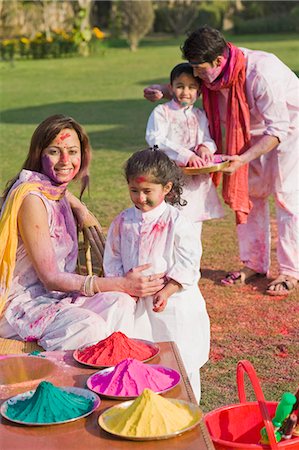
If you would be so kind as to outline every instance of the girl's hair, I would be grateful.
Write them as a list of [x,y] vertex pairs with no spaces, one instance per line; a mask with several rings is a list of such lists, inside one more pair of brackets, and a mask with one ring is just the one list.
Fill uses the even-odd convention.
[[227,46],[227,44],[222,34],[217,30],[206,25],[191,33],[184,43],[181,47],[183,58],[191,62],[195,62],[200,64],[205,62],[212,63],[218,56],[222,55],[224,51]]
[[126,161],[124,169],[127,182],[142,175],[151,175],[153,183],[165,186],[168,182],[172,182],[173,185],[171,191],[165,196],[165,201],[173,205],[177,204],[181,206],[186,206],[187,202],[181,198],[182,188],[184,184],[182,172],[177,166],[165,153],[161,151],[156,146],[153,148],[147,148],[136,152]]
[[179,63],[181,64],[177,64],[172,70],[170,74],[170,84],[172,85],[175,79],[176,79],[182,74],[187,74],[191,75],[200,85],[200,79],[194,76],[193,72],[193,68],[191,67],[189,63]]
[[[61,130],[68,128],[68,129],[72,129],[76,132],[80,142],[81,152],[81,164],[80,169],[75,179],[81,179],[81,188],[80,199],[89,182],[89,166],[91,158],[91,148],[88,137],[81,125],[72,118],[61,114],[57,114],[49,117],[39,124],[32,136],[28,153],[27,158],[24,163],[21,170],[25,169],[37,172],[41,172],[42,169],[41,160],[42,151],[49,146]],[[6,197],[11,187],[17,179],[19,175],[19,173],[13,180],[9,181],[3,194],[4,198]]]

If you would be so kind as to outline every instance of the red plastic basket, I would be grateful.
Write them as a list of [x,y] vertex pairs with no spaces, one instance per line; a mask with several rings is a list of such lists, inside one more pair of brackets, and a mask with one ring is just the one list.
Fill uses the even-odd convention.
[[[280,450],[299,450],[299,438],[293,438],[277,443],[274,434],[274,428],[271,419],[275,414],[278,402],[266,402],[255,371],[250,362],[246,360],[238,361],[237,370],[237,384],[240,403],[230,405],[216,409],[206,414],[204,418],[205,422],[210,434],[216,450],[227,450],[231,449],[246,450],[259,450],[263,449]],[[247,402],[246,398],[244,382],[244,373],[246,372],[253,387],[258,402]],[[269,445],[259,444],[260,436],[260,430],[265,426],[269,440]]]

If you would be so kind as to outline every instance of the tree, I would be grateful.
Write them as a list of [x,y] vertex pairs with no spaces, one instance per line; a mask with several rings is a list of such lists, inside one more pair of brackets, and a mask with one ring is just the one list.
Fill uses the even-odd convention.
[[131,49],[132,51],[136,51],[138,47],[140,41],[151,29],[153,24],[154,18],[154,13],[153,6],[151,1],[132,1],[128,0],[126,1],[122,1],[118,3],[118,7],[122,17],[123,30],[124,30]]

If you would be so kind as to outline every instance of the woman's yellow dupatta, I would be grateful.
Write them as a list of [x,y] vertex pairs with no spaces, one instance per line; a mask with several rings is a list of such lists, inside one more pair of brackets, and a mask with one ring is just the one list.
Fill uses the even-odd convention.
[[61,189],[61,187],[54,187],[48,182],[25,182],[18,186],[13,190],[11,192],[4,207],[4,211],[0,220],[0,317],[4,308],[11,283],[16,261],[16,256],[18,241],[18,236],[17,219],[19,210],[24,199],[29,192],[36,191],[41,193],[51,200],[58,200],[63,197],[64,193]]

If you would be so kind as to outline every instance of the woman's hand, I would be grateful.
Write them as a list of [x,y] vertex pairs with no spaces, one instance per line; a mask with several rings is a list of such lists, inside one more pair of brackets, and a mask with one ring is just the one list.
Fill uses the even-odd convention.
[[139,297],[151,296],[155,294],[163,288],[165,284],[164,277],[165,273],[154,274],[146,276],[142,274],[143,271],[151,267],[150,263],[145,265],[142,265],[132,269],[125,275],[125,291],[132,296]]

